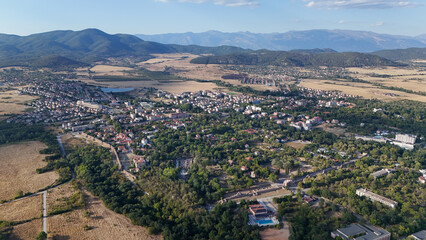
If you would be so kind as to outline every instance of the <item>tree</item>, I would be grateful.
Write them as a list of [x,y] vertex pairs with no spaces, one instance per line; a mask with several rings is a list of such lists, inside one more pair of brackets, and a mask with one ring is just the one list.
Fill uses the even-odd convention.
[[46,240],[47,238],[47,233],[43,231],[42,231],[34,238],[37,240]]
[[274,182],[278,180],[278,176],[274,173],[271,173],[268,178],[271,182]]

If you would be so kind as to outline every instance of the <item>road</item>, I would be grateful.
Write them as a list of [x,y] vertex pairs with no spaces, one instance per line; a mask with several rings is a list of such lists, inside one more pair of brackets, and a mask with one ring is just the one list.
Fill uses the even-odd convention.
[[59,144],[61,152],[64,158],[65,156],[66,158],[66,153],[64,149],[63,144],[61,140],[61,136],[63,135],[57,135],[57,140]]
[[43,191],[45,192],[42,192],[43,196],[43,230],[46,234],[47,232],[47,191]]

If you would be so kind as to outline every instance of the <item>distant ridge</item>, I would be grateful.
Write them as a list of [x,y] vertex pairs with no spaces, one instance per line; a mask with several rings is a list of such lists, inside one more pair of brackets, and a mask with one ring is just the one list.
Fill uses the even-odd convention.
[[340,52],[370,52],[387,49],[397,49],[415,47],[421,48],[426,47],[426,35],[422,35],[415,37],[382,34],[365,31],[337,30],[309,30],[305,31],[291,31],[284,33],[262,33],[240,32],[226,33],[218,31],[210,31],[199,33],[173,33],[150,35],[138,34],[137,36],[145,40],[154,41],[166,44],[171,44],[213,46],[228,45],[257,50],[261,49],[276,50],[282,50],[326,48],[333,49]]
[[331,52],[322,52],[306,53],[294,51],[268,51],[263,50],[250,53],[235,53],[227,55],[215,56],[210,56],[200,57],[192,60],[191,63],[202,64],[219,64],[242,65],[270,65],[281,66],[304,67],[317,67],[321,66],[336,67],[343,67],[388,66],[401,66],[402,64],[377,56],[369,54],[352,52],[341,53]]
[[81,31],[62,30],[42,33],[25,36],[18,36],[14,35],[0,34],[0,65],[26,64],[27,61],[34,61],[40,57],[52,55],[64,57],[73,60],[87,63],[104,59],[110,57],[136,57],[149,58],[149,55],[155,53],[176,53],[181,52],[201,54],[226,54],[234,52],[242,52],[247,50],[236,47],[227,46],[213,47],[187,46],[169,45],[153,42],[145,41],[135,36],[126,34],[119,34],[111,35],[97,29],[86,29]]
[[374,52],[372,54],[389,59],[395,61],[406,61],[415,60],[419,59],[426,60],[426,48],[409,48],[407,49],[383,50]]

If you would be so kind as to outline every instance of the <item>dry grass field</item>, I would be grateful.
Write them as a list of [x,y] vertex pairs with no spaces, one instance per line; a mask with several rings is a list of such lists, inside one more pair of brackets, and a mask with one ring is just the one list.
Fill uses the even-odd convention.
[[122,75],[120,76],[127,75],[122,71],[128,71],[133,70],[132,68],[115,66],[107,65],[97,65],[93,67],[89,70],[92,72],[96,75]]
[[28,142],[24,142],[15,144],[0,146],[0,200],[5,200],[13,198],[19,190],[26,192],[35,192],[55,182],[58,177],[57,173],[53,171],[42,174],[37,174],[35,169],[45,166],[47,163],[42,161],[46,155],[39,154],[39,151],[47,147],[45,144],[37,141],[32,141]]
[[32,197],[23,199],[0,206],[0,220],[5,221],[22,221],[29,220],[35,218],[39,218],[42,213],[42,195],[38,195]]
[[[176,71],[176,75],[187,78],[191,79],[214,80],[220,80],[222,75],[233,73],[233,71],[225,70],[219,65],[211,64],[207,65],[195,64],[191,64],[190,61],[199,55],[187,54],[154,54],[155,58],[144,62],[138,63],[138,65],[152,71],[163,71],[167,67],[172,67]],[[158,59],[160,61],[155,61]]]
[[37,98],[27,95],[20,95],[14,90],[10,91],[0,92],[0,115],[21,113],[30,107],[24,105],[25,103],[33,100]]
[[42,230],[42,220],[40,219],[35,219],[35,220],[14,226],[13,229],[12,233],[9,239],[12,240],[24,240],[35,239],[35,238]]
[[284,144],[284,145],[292,147],[298,149],[300,149],[309,144],[310,144],[310,142],[296,141],[290,141],[292,142],[288,142]]
[[[132,225],[129,219],[106,208],[99,199],[85,192],[86,196],[86,210],[90,213],[90,217],[84,217],[84,209],[80,209],[59,215],[52,216],[48,218],[48,225],[49,239],[98,239],[113,240],[117,239],[130,240],[138,239],[147,240],[161,239],[161,236],[153,236],[148,234],[146,229],[142,227]],[[88,230],[83,230],[86,225],[91,229]]]
[[415,101],[426,102],[426,96],[417,95],[393,90],[381,89],[373,85],[365,83],[353,83],[345,82],[330,80],[305,79],[300,82],[299,86],[310,88],[324,90],[337,90],[342,92],[342,93],[359,96],[369,99],[377,99],[387,101],[394,101],[404,99],[412,100]]

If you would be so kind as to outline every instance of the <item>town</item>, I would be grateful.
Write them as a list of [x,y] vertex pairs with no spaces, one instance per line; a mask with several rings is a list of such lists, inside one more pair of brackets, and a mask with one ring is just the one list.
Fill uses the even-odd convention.
[[[306,88],[291,89],[285,85],[272,95],[265,95],[205,90],[175,94],[153,88],[141,88],[118,94],[74,79],[65,80],[62,75],[49,75],[50,80],[38,72],[38,78],[15,91],[19,94],[34,96],[35,100],[27,104],[32,110],[7,118],[6,123],[31,125],[46,124],[62,130],[57,139],[75,138],[90,144],[106,147],[112,154],[114,164],[123,175],[147,194],[158,194],[163,190],[154,188],[156,180],[155,172],[193,187],[199,197],[198,202],[209,211],[216,205],[234,202],[246,207],[249,217],[247,224],[262,227],[291,224],[296,227],[295,215],[306,205],[309,212],[330,211],[323,213],[346,217],[331,218],[338,229],[327,234],[333,238],[358,239],[391,239],[390,236],[414,236],[422,224],[414,226],[409,222],[414,218],[421,222],[423,212],[402,216],[408,212],[418,212],[424,202],[425,171],[414,160],[424,161],[423,155],[414,154],[425,147],[424,134],[417,135],[383,126],[379,129],[368,130],[367,125],[372,122],[353,123],[349,116],[342,117],[341,111],[351,112],[359,108],[359,98],[334,91],[324,91]],[[408,192],[421,191],[414,205],[405,204],[407,197],[391,190],[393,181],[411,181]],[[389,220],[370,214],[373,210],[386,212],[388,206],[397,219],[385,230]],[[3,77],[3,86],[14,88],[24,85],[19,78]],[[383,109],[372,106],[367,114],[372,116],[384,113]],[[194,182],[207,181],[209,188],[200,192]],[[334,190],[337,185],[343,185],[346,193]],[[370,210],[361,209],[357,202],[361,200]],[[4,71],[3,75],[18,75],[15,71]],[[197,179],[197,171],[206,174],[202,179]],[[363,136],[357,133],[355,129],[362,129]],[[405,224],[405,229],[398,228],[399,224]],[[396,158],[390,153],[397,153],[400,157]],[[379,201],[383,206],[374,204]]]

